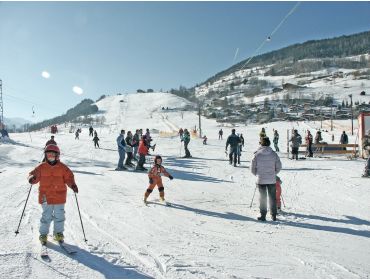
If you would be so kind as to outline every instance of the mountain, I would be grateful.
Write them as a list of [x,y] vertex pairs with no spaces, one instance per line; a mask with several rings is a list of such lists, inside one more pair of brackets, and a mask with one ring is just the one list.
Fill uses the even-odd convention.
[[21,118],[8,118],[4,117],[4,122],[7,128],[13,128],[15,124],[16,128],[19,128],[25,124],[30,124],[34,122]]

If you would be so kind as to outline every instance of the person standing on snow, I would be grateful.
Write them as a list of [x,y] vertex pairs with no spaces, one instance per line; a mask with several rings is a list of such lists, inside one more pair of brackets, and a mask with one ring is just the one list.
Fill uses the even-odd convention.
[[282,182],[279,176],[276,175],[276,199],[277,209],[278,211],[281,210],[281,195],[282,191],[281,186]]
[[276,153],[277,152],[279,152],[278,141],[279,143],[279,135],[277,130],[274,130],[274,136],[273,141]]
[[125,131],[126,130],[121,130],[121,132],[119,136],[118,136],[116,140],[118,147],[119,159],[117,168],[114,170],[124,170],[126,169],[123,164],[125,157],[125,148],[126,144],[124,139]]
[[241,135],[239,137],[241,142],[240,145],[241,143],[240,148],[240,152],[242,152],[242,147],[244,147],[244,139],[243,134],[239,134]]
[[137,154],[139,146],[140,138],[141,138],[139,130],[140,129],[136,129],[135,134],[134,134],[132,143],[133,145],[133,159],[134,161],[138,161],[137,156]]
[[[340,139],[340,144],[348,144],[348,136],[344,130],[343,132]],[[343,147],[343,150],[346,150],[346,147]]]
[[139,152],[139,159],[138,163],[136,167],[136,170],[142,171],[146,171],[147,170],[144,166],[145,162],[145,158],[149,151],[149,147],[147,144],[146,136],[144,135],[143,135],[139,143],[138,154]]
[[75,140],[78,139],[79,141],[79,132],[80,134],[79,129],[77,129],[75,133]]
[[164,194],[164,187],[162,181],[161,174],[162,174],[172,180],[173,178],[166,170],[162,165],[162,160],[161,156],[157,155],[154,160],[154,164],[148,174],[149,180],[149,186],[146,191],[144,195],[144,203],[147,204],[147,199],[152,192],[156,185],[158,188],[161,202],[165,202]]
[[127,136],[125,139],[126,144],[125,149],[127,154],[127,158],[125,164],[127,166],[134,166],[134,165],[131,161],[133,157],[133,143],[132,145],[133,137],[131,131],[128,131]]
[[51,144],[56,145],[57,145],[56,141],[54,139],[54,135],[52,135],[51,138],[52,139],[50,139],[46,142],[45,147]]
[[260,140],[261,147],[255,152],[252,162],[251,167],[251,171],[253,175],[257,176],[257,185],[259,189],[260,197],[260,217],[257,219],[261,221],[266,221],[267,207],[267,191],[269,196],[270,210],[271,216],[273,221],[276,221],[277,210],[276,201],[276,175],[281,171],[282,165],[279,157],[270,147],[270,141],[268,137],[265,137]]
[[208,139],[205,134],[203,137],[203,145],[207,145],[207,139]]
[[[237,160],[237,156],[238,144],[241,142],[239,137],[235,134],[235,129],[232,129],[232,134],[228,136],[225,149],[226,153],[229,145],[230,145],[229,159],[229,163],[232,164],[234,160],[234,167],[236,167]],[[234,155],[234,159],[233,161],[233,157]]]
[[291,138],[291,139],[288,141],[293,143],[291,144],[292,150],[292,159],[294,159],[298,160],[298,154],[299,146],[300,146],[302,142],[302,138],[301,137],[297,130],[298,129],[295,129]]
[[64,229],[65,213],[64,209],[66,201],[67,190],[66,185],[72,189],[76,193],[78,193],[78,188],[75,182],[73,172],[64,164],[60,162],[60,151],[57,145],[50,144],[44,150],[45,158],[45,162],[41,163],[33,170],[29,174],[28,180],[30,184],[35,184],[39,183],[39,202],[42,207],[42,214],[39,231],[40,234],[39,239],[44,246],[47,242],[47,235],[48,235],[51,222],[54,221],[54,228],[53,233],[55,241],[64,242]]
[[100,139],[98,137],[96,132],[95,130],[95,135],[93,139],[95,149],[96,147],[100,148],[99,143],[98,143]]
[[179,134],[181,140],[182,139],[184,131],[181,127],[179,130]]
[[261,139],[265,137],[266,137],[266,135],[265,128],[262,128],[260,134],[259,133],[260,139]]
[[190,152],[188,148],[188,145],[190,141],[190,134],[188,130],[186,129],[185,128],[183,138],[181,139],[181,143],[183,140],[184,144],[185,154],[184,158],[188,158],[192,157]]
[[309,130],[307,130],[307,136],[305,138],[306,145],[307,149],[306,152],[306,156],[308,153],[308,157],[313,157],[312,145],[313,141],[313,137]]
[[223,138],[223,132],[222,127],[219,131],[219,140],[222,140]]
[[94,130],[92,126],[90,126],[89,129],[89,136],[93,137],[93,132]]

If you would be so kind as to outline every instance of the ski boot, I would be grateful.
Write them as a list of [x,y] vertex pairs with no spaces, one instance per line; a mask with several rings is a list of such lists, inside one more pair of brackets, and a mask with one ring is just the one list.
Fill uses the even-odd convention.
[[256,219],[259,221],[266,221],[266,216],[265,215],[262,215]]
[[64,241],[64,237],[63,233],[55,233],[54,236],[54,240],[61,243]]
[[271,217],[273,221],[276,221],[277,219],[276,215],[277,216],[276,214],[272,214]]
[[42,245],[46,245],[47,241],[47,235],[45,234],[41,234],[39,237],[39,239]]

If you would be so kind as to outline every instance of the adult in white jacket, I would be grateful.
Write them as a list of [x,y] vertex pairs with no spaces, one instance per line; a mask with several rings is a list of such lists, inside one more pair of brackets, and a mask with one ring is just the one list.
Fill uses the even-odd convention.
[[257,185],[259,189],[260,195],[260,210],[261,216],[257,219],[265,222],[267,211],[267,190],[269,195],[270,213],[271,211],[272,220],[276,221],[277,208],[276,203],[276,176],[279,172],[281,170],[282,166],[279,156],[270,148],[270,141],[268,137],[263,137],[260,142],[261,146],[259,148],[255,153],[252,162],[251,172],[257,176]]

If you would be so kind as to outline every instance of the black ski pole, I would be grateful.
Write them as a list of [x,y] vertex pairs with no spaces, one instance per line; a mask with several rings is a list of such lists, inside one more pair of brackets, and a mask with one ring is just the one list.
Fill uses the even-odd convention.
[[84,236],[84,241],[87,242],[87,239],[86,238],[84,229],[81,216],[78,202],[77,198],[77,194],[75,193],[74,192],[75,196],[76,202],[78,210],[80,220],[82,228],[82,229]]
[[32,189],[32,185],[31,183],[30,187],[25,203],[22,213],[18,226],[17,230],[15,231],[16,237],[19,232],[20,225],[24,214],[25,210],[29,197],[30,193]]
[[256,187],[254,191],[254,192],[250,206],[251,209],[253,202],[256,191],[257,187],[257,184]]

